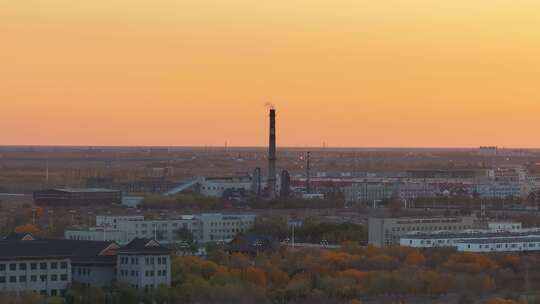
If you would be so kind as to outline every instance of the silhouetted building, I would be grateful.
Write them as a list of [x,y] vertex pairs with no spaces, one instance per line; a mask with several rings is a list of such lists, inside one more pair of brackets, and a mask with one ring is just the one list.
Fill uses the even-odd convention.
[[260,196],[262,191],[262,178],[261,169],[260,167],[256,167],[253,174],[253,187],[252,191],[256,196]]
[[48,189],[34,192],[34,201],[37,206],[78,206],[101,205],[122,204],[122,192],[117,190],[89,188],[85,189],[67,188],[58,188],[56,189]]
[[290,175],[288,171],[287,170],[283,170],[281,173],[280,183],[281,181],[280,189],[280,196],[282,197],[286,197],[290,196],[291,182]]

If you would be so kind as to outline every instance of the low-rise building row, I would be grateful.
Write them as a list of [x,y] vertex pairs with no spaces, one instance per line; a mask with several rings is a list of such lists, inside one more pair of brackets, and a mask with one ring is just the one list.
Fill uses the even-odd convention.
[[170,219],[146,219],[141,215],[135,215],[131,216],[101,215],[96,216],[96,227],[92,227],[83,229],[69,229],[65,231],[65,238],[76,240],[89,240],[114,241],[120,244],[126,244],[136,238],[153,238],[165,244],[173,243],[177,242],[179,238],[178,234],[181,229],[187,229],[193,236],[194,241],[199,243],[220,242],[226,242],[230,240],[239,233],[246,232],[252,228],[254,224],[256,215],[252,214],[236,214],[204,213],[195,215],[185,215]]
[[113,242],[48,239],[36,239],[28,235],[24,235],[20,237],[13,236],[0,241],[0,290],[22,291],[27,290],[54,296],[60,296],[64,294],[72,282],[94,287],[106,287],[116,285],[123,285],[138,289],[148,290],[162,285],[169,286],[171,278],[170,269],[170,250],[160,245],[157,241],[149,239],[135,239],[125,246],[121,246]]

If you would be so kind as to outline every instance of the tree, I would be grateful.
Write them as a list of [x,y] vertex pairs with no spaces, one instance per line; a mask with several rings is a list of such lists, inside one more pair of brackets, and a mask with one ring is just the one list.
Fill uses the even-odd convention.
[[180,227],[176,232],[176,236],[175,234],[176,239],[179,243],[180,247],[181,250],[186,251],[193,252],[197,250],[197,247],[194,242],[194,238],[193,234],[189,229],[185,227]]
[[405,260],[405,263],[412,266],[416,266],[419,267],[424,265],[426,261],[425,257],[419,252],[417,251],[412,251],[412,252],[408,254]]
[[16,233],[29,233],[35,236],[40,235],[42,231],[35,226],[31,224],[25,224],[16,227],[15,230]]

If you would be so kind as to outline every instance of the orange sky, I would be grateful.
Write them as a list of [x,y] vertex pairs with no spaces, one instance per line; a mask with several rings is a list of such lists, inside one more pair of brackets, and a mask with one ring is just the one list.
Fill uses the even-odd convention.
[[76,1],[70,0],[3,0],[0,11],[0,144],[134,145],[222,145],[227,140],[229,145],[265,145],[267,141],[267,114],[263,104],[269,100],[276,105],[278,112],[278,144],[284,146],[320,146],[324,140],[328,146],[418,146],[473,147],[481,145],[495,145],[511,147],[540,147],[540,0],[459,0],[445,1],[423,0],[284,0],[264,1],[242,0],[113,0]]

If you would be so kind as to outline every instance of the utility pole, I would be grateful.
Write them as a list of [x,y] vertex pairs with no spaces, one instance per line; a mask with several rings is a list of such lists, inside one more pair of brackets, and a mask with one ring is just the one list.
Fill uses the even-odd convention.
[[310,151],[307,152],[306,161],[306,194],[310,194],[311,193],[310,180],[310,170],[311,172],[310,155],[311,155]]

